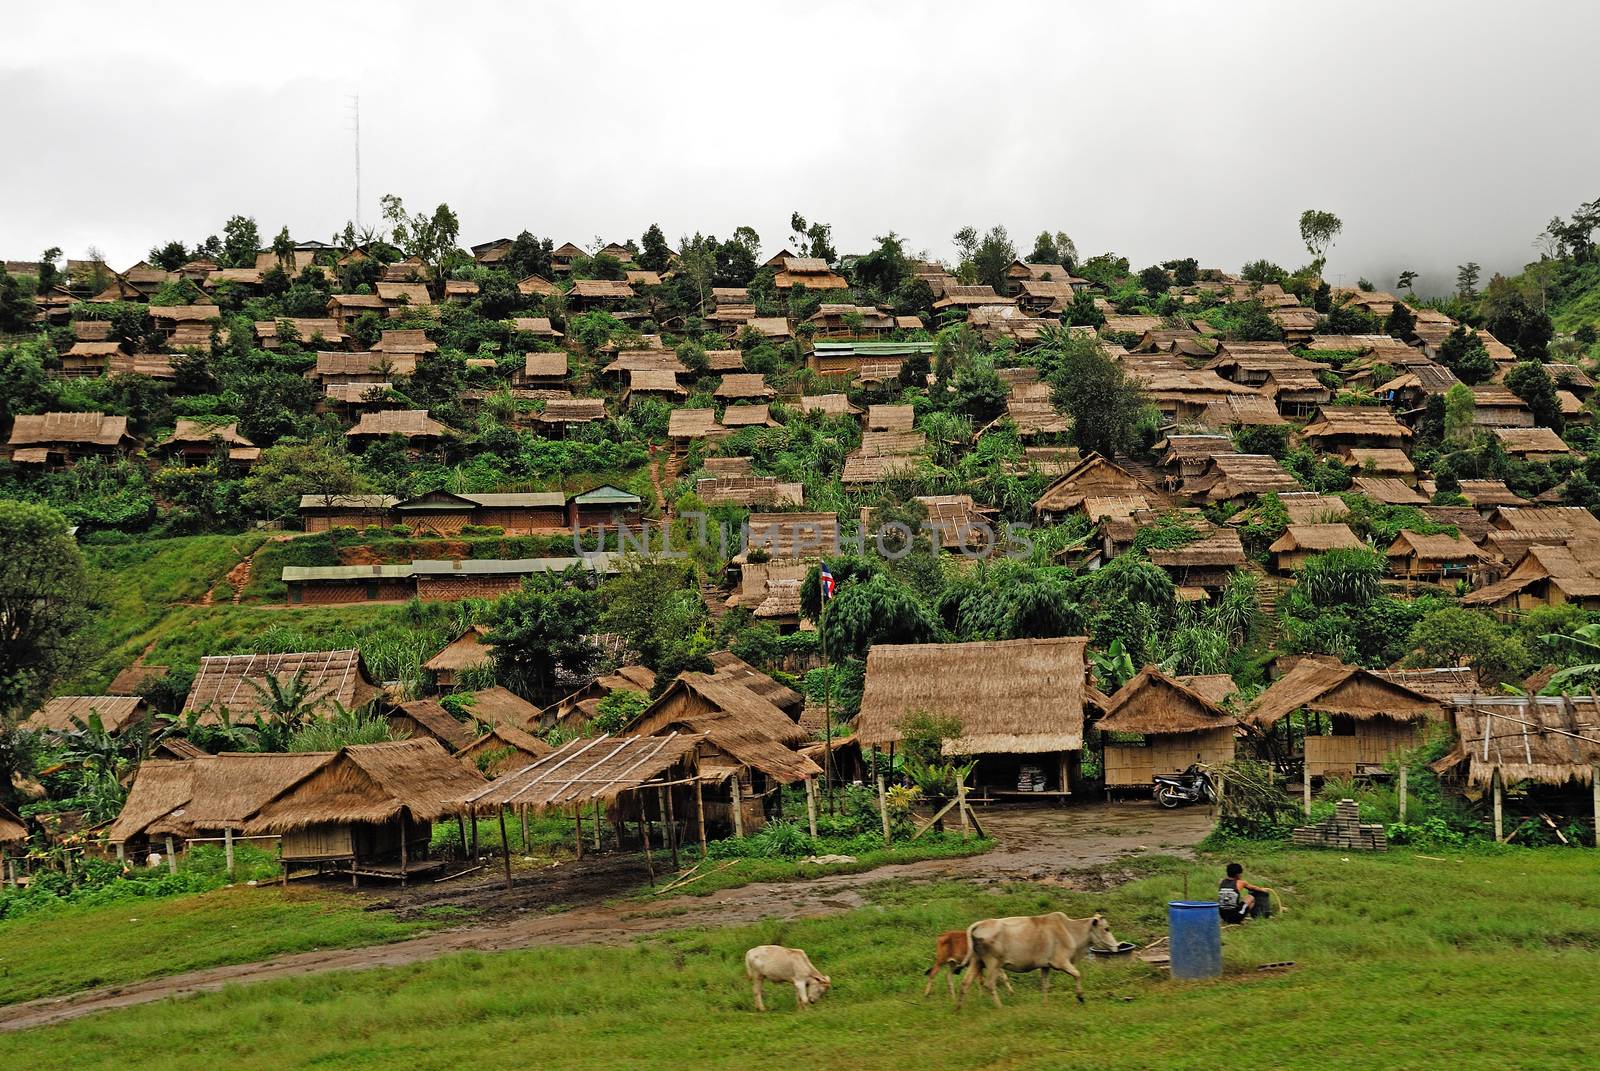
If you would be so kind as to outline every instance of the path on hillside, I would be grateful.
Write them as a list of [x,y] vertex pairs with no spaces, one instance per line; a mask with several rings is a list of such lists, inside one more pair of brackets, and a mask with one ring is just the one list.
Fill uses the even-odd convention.
[[988,813],[982,818],[999,845],[985,855],[884,866],[862,873],[777,883],[751,884],[703,896],[681,895],[622,905],[591,905],[553,914],[532,911],[495,922],[445,930],[385,945],[294,954],[265,961],[218,967],[0,1007],[0,1033],[48,1025],[108,1010],[221,989],[228,984],[246,984],[322,972],[401,966],[463,951],[501,951],[533,947],[622,943],[665,930],[753,923],[761,920],[824,917],[866,905],[862,890],[879,882],[965,880],[980,884],[1016,881],[1046,881],[1071,887],[1096,888],[1118,883],[1121,875],[1083,872],[1138,856],[1168,854],[1187,856],[1210,829],[1210,812],[1200,808],[1158,813],[1147,800],[1118,805],[1014,809]]

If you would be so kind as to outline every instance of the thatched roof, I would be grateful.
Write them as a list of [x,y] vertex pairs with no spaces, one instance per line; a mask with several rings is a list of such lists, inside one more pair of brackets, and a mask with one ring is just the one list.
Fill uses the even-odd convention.
[[414,722],[429,736],[453,751],[464,747],[472,741],[473,731],[459,721],[435,699],[418,699],[397,704],[397,711]]
[[148,759],[139,766],[122,809],[106,831],[108,841],[113,844],[123,843],[143,833],[155,822],[188,804],[192,796],[194,763],[186,761],[172,761]]
[[1536,544],[1528,546],[1509,574],[1499,581],[1468,593],[1462,600],[1463,605],[1494,605],[1541,581],[1547,581],[1570,600],[1600,597],[1600,541],[1573,541],[1569,543],[1552,545]]
[[618,374],[651,371],[667,371],[676,374],[687,374],[689,370],[678,358],[673,351],[658,349],[620,351],[612,361],[602,368],[602,374]]
[[62,444],[113,447],[130,443],[134,441],[128,430],[128,418],[124,416],[110,416],[101,412],[57,413],[15,416],[8,445],[16,446]]
[[1298,492],[1287,494],[1278,494],[1278,500],[1283,506],[1292,524],[1324,523],[1349,515],[1349,508],[1342,498],[1332,495],[1324,495],[1313,492]]
[[493,648],[482,643],[482,638],[489,631],[485,626],[475,625],[469,628],[444,648],[424,663],[422,668],[434,672],[453,672],[484,664],[492,660]]
[[1301,433],[1304,438],[1311,440],[1336,437],[1357,436],[1388,438],[1407,440],[1413,437],[1412,430],[1399,423],[1389,410],[1373,406],[1324,406]]
[[1424,505],[1428,503],[1428,498],[1398,478],[1388,477],[1370,477],[1358,476],[1353,479],[1352,489],[1375,501],[1389,505]]
[[743,765],[751,766],[787,784],[822,772],[789,748],[810,740],[810,734],[776,706],[732,678],[700,673],[683,673],[628,729],[640,735],[658,735],[672,730],[701,734],[714,746]]
[[1153,485],[1100,455],[1091,453],[1082,459],[1066,473],[1053,482],[1033,505],[1035,512],[1064,512],[1077,508],[1088,497],[1126,497],[1135,496],[1158,497]]
[[667,781],[670,770],[681,762],[692,766],[703,737],[693,734],[673,733],[656,737],[615,737],[608,735],[572,741],[519,770],[506,773],[486,787],[465,795],[459,802],[462,808],[481,813],[507,805],[527,805],[538,813],[554,808],[578,807],[596,800],[610,803],[626,792]]
[[14,812],[0,804],[0,845],[20,843],[26,841],[28,837],[27,827],[20,817]]
[[1365,545],[1345,523],[1323,523],[1319,524],[1289,524],[1284,534],[1271,544],[1268,549],[1270,553],[1280,553],[1301,551],[1319,553],[1335,549],[1365,549]]
[[773,513],[749,515],[746,523],[748,534],[746,549],[732,559],[738,565],[749,559],[750,552],[759,549],[772,558],[791,559],[813,559],[825,553],[836,553],[839,546],[839,522],[837,513]]
[[1286,673],[1271,684],[1245,711],[1244,722],[1263,731],[1270,730],[1285,716],[1296,710],[1305,709],[1364,721],[1382,717],[1407,722],[1440,717],[1439,703],[1427,694],[1383,678],[1368,670],[1318,656],[1305,656]]
[[408,813],[412,820],[431,821],[456,813],[458,799],[484,785],[483,777],[457,760],[432,738],[347,746],[334,753],[314,753],[315,763],[256,810],[244,828],[250,833],[283,833],[316,825],[389,822]]
[[1600,764],[1600,711],[1592,697],[1525,697],[1471,694],[1458,699],[1449,710],[1457,736],[1456,746],[1433,766],[1440,773],[1465,764],[1467,783],[1477,787],[1489,787],[1497,770],[1505,784],[1529,781],[1557,786],[1572,781],[1591,783],[1595,765]]
[[1243,567],[1247,561],[1238,531],[1230,527],[1204,529],[1200,538],[1177,547],[1152,549],[1147,553],[1152,563],[1165,568],[1222,567],[1227,568]]
[[797,718],[804,702],[804,696],[752,666],[729,651],[717,651],[707,656],[715,669],[713,675],[716,679],[738,684],[780,709],[792,718]]
[[363,413],[357,424],[346,432],[347,437],[357,437],[398,435],[408,438],[443,437],[454,434],[449,428],[430,417],[427,410],[379,410]]
[[382,693],[372,681],[358,651],[347,649],[337,651],[231,655],[203,657],[183,708],[183,713],[202,712],[202,722],[215,722],[218,710],[228,710],[236,722],[264,709],[257,685],[264,687],[269,676],[285,685],[298,674],[308,687],[313,705],[326,708],[336,702],[348,709],[359,708]]
[[775,477],[743,476],[701,478],[695,482],[695,493],[706,505],[733,504],[748,506],[800,506],[803,499],[803,483],[782,483]]
[[1212,427],[1241,426],[1279,426],[1289,423],[1279,412],[1272,399],[1263,394],[1231,394],[1207,400],[1200,419],[1202,423]]
[[868,407],[866,429],[873,432],[909,432],[913,430],[915,411],[912,405],[897,405],[875,404]]
[[465,693],[473,700],[466,707],[467,712],[475,721],[485,725],[508,724],[521,728],[528,728],[536,723],[539,712],[538,707],[500,685],[487,688]]
[[539,422],[549,424],[583,423],[601,420],[606,418],[605,400],[600,398],[574,398],[570,399],[552,399],[546,402],[545,408],[536,418]]
[[455,757],[477,768],[480,757],[492,755],[486,771],[492,779],[512,770],[521,768],[553,751],[552,745],[506,723],[495,727],[455,752]]
[[569,296],[583,299],[606,300],[617,300],[630,298],[636,296],[632,285],[625,280],[579,279],[573,281]]
[[563,351],[532,351],[525,354],[523,374],[529,378],[565,378],[568,373],[568,355]]
[[1448,562],[1467,561],[1486,562],[1495,561],[1494,557],[1463,536],[1444,534],[1423,534],[1404,529],[1387,549],[1386,555],[1391,558],[1413,557],[1420,561],[1439,561]]
[[695,439],[708,437],[723,431],[717,422],[715,409],[674,409],[669,413],[668,434],[669,438]]
[[1379,448],[1348,447],[1342,452],[1346,461],[1363,472],[1381,476],[1397,476],[1408,477],[1414,475],[1416,469],[1411,459],[1403,450],[1391,447]]
[[770,407],[767,403],[751,404],[728,405],[722,416],[722,426],[727,429],[755,426],[773,427],[778,426],[771,416]]
[[[1202,690],[1193,687],[1183,678],[1169,676],[1154,666],[1147,666],[1106,700],[1098,726],[1102,731],[1138,733],[1148,735],[1171,734],[1208,731],[1236,726],[1238,720]],[[1215,683],[1208,680],[1206,688],[1215,690]]]
[[676,373],[666,369],[636,369],[628,373],[627,392],[633,394],[651,392],[664,393],[680,396],[687,393],[685,388],[678,382]]
[[190,837],[196,832],[230,828],[238,830],[268,802],[321,764],[331,753],[225,753],[191,761],[191,798],[188,804],[151,823],[148,832],[155,834],[174,833]]
[[1555,431],[1546,427],[1530,427],[1526,428],[1489,428],[1506,453],[1519,456],[1532,455],[1569,454],[1573,452]]
[[1459,492],[1475,508],[1485,509],[1503,506],[1526,506],[1528,502],[1510,490],[1503,481],[1494,479],[1459,480]]
[[1200,476],[1184,481],[1184,493],[1195,496],[1203,496],[1214,501],[1224,501],[1249,495],[1257,495],[1272,492],[1292,492],[1300,489],[1300,482],[1284,469],[1276,459],[1264,454],[1221,453],[1212,455]]
[[118,734],[143,718],[145,702],[140,696],[58,696],[49,700],[22,723],[22,727],[35,731],[63,733],[74,730],[73,718],[87,723],[92,714],[98,714],[104,729],[110,734]]
[[876,645],[869,652],[857,731],[864,745],[883,746],[901,739],[900,724],[906,716],[918,711],[960,719],[962,735],[945,743],[945,754],[1021,753],[1027,754],[1076,750],[1082,747],[1086,639],[1082,637],[1051,638],[952,644]]
[[1448,702],[1456,696],[1477,692],[1478,688],[1478,673],[1473,667],[1431,667],[1407,669],[1373,670],[1374,674],[1384,679],[1432,697],[1441,702]]
[[773,389],[766,385],[764,376],[760,373],[731,373],[723,376],[718,386],[713,393],[716,398],[771,398],[774,394]]

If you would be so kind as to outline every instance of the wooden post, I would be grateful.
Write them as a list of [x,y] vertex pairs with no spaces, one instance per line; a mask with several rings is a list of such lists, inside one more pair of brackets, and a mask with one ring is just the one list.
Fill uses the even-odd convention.
[[1312,805],[1312,791],[1310,775],[1308,771],[1303,773],[1303,808],[1305,815],[1309,817]]
[[472,858],[477,858],[479,854],[479,826],[475,809],[469,812],[471,823],[471,843],[470,854]]
[[[1594,788],[1595,800],[1595,847],[1600,848],[1600,767],[1594,767],[1589,773],[1589,784]],[[16,884],[16,875],[11,873],[11,884]]]
[[499,807],[499,826],[502,843],[504,863],[504,871],[507,890],[512,890],[513,886],[511,859],[504,804]]
[[1407,816],[1407,796],[1408,768],[1406,764],[1402,763],[1399,768],[1398,775],[1398,819],[1400,823],[1405,824]]
[[126,865],[125,852],[125,844],[119,842],[116,846],[116,854],[119,864]]
[[679,870],[678,839],[672,795],[670,786],[661,788],[667,837],[674,871]]
[[1503,799],[1502,782],[1499,770],[1497,768],[1492,776],[1493,812],[1494,834],[1496,842],[1503,842]]
[[[521,850],[524,855],[529,854],[529,843],[530,837],[528,809],[526,804],[521,804],[519,808],[521,833]],[[575,817],[578,821],[579,840],[582,840],[581,813],[576,813]]]
[[358,877],[359,853],[352,841],[351,872],[351,885],[353,890],[358,887]]
[[[695,782],[696,802],[698,833],[702,856],[704,860],[707,852],[707,839],[703,795],[703,783],[697,775]],[[1597,778],[1597,785],[1600,785],[1600,778]]]
[[805,785],[809,834],[814,841],[817,837],[817,813],[815,791],[815,782],[813,778],[806,778]]
[[643,791],[636,791],[638,802],[641,838],[651,885],[655,886],[655,876]]
[[594,804],[593,821],[593,849],[598,853],[602,848],[601,830],[602,816],[602,802],[597,798]]
[[965,781],[964,777],[958,777],[957,786],[957,795],[959,816],[962,828],[962,834],[964,838],[969,837],[971,832],[966,794]]
[[582,820],[581,804],[574,810],[576,860],[581,861],[584,856],[584,832]]
[[167,860],[169,874],[177,874],[177,863],[173,839],[170,834],[165,837]]
[[225,861],[227,876],[230,882],[234,879],[235,873],[233,838],[233,831],[231,826],[225,826],[224,831]]
[[472,858],[468,843],[467,836],[467,821],[466,816],[462,813],[458,812],[458,830],[462,854],[464,860]]
[[1222,813],[1225,787],[1225,776],[1219,771],[1216,776],[1216,800],[1214,814],[1219,819]]
[[886,847],[891,845],[890,821],[887,810],[886,788],[884,776],[880,768],[877,774],[877,785],[884,842]]
[[744,832],[742,813],[742,802],[741,787],[738,775],[736,772],[731,778],[731,796],[735,837],[743,838]]
[[400,885],[403,889],[407,883],[409,824],[408,814],[402,810],[400,817]]

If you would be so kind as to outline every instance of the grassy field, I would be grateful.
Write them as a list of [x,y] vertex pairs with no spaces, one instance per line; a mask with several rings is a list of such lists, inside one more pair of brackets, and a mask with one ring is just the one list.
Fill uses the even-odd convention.
[[0,923],[0,1005],[100,986],[318,948],[351,947],[391,941],[461,919],[447,915],[401,923],[385,912],[366,912],[360,900],[306,889],[249,888],[241,886],[195,895],[143,901],[136,900],[43,916],[25,916]]
[[[528,1068],[746,1068],[770,1062],[869,1069],[1213,1067],[1220,1061],[1275,1068],[1569,1068],[1593,1066],[1600,1047],[1592,1031],[1593,996],[1600,981],[1600,905],[1592,895],[1594,860],[1588,852],[1509,850],[1493,854],[1342,856],[1337,853],[1263,853],[1245,858],[1252,877],[1285,891],[1290,914],[1225,935],[1227,976],[1217,983],[1174,983],[1137,961],[1091,962],[1085,971],[1087,1007],[1059,994],[1045,1005],[1031,976],[1017,978],[1018,994],[1000,1011],[976,1000],[958,1016],[941,995],[919,999],[933,934],[986,914],[1106,909],[1119,938],[1143,942],[1164,932],[1164,901],[1181,893],[1186,873],[1193,893],[1214,888],[1218,866],[1164,861],[1139,880],[1099,894],[1028,885],[995,892],[967,886],[879,886],[869,907],[831,918],[713,930],[685,930],[636,946],[458,955],[404,969],[310,977],[229,990],[172,1006],[134,1008],[3,1039],[15,1063],[35,1068],[280,1068],[286,1066]],[[743,949],[768,940],[803,946],[835,982],[832,994],[803,1018],[783,993],[767,1016],[754,1014],[741,972]],[[1293,971],[1261,974],[1257,964],[1294,959]]]

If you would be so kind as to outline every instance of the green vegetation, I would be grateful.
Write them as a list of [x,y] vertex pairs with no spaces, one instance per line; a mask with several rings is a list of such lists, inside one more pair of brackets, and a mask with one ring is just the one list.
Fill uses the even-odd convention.
[[[942,994],[919,1000],[934,935],[982,916],[1061,910],[1078,917],[1104,909],[1118,938],[1143,943],[1165,933],[1165,901],[1215,885],[1222,862],[1149,861],[1129,884],[1098,893],[1020,885],[994,893],[957,885],[873,887],[871,907],[821,919],[675,931],[640,945],[457,955],[402,969],[301,977],[188,1000],[181,1036],[164,1031],[171,1009],[148,1005],[8,1037],[8,1053],[41,1066],[186,1068],[227,1064],[243,1069],[326,1062],[353,1068],[389,1066],[398,1058],[427,1065],[525,1066],[531,1058],[561,1068],[682,1066],[686,1054],[711,1069],[797,1061],[865,1068],[965,1068],[981,1064],[1122,1069],[1189,1065],[1202,1053],[1239,1052],[1266,1066],[1323,1071],[1395,1065],[1472,1071],[1506,1066],[1574,1067],[1587,1064],[1600,912],[1587,892],[1591,869],[1583,856],[1507,849],[1498,852],[1361,855],[1253,850],[1241,853],[1249,877],[1282,891],[1289,914],[1225,933],[1225,979],[1215,983],[1175,984],[1132,958],[1090,961],[1085,967],[1086,1008],[1062,992],[1045,1004],[1027,975],[999,1012],[977,994],[958,1017]],[[770,986],[771,1013],[756,1015],[741,970],[744,949],[772,940],[803,948],[834,981],[832,992],[804,1019]],[[161,1045],[127,1045],[127,1038],[162,1032]],[[1290,971],[1256,973],[1256,964],[1294,961]],[[1512,993],[1538,993],[1537,1003],[1506,999]]]

